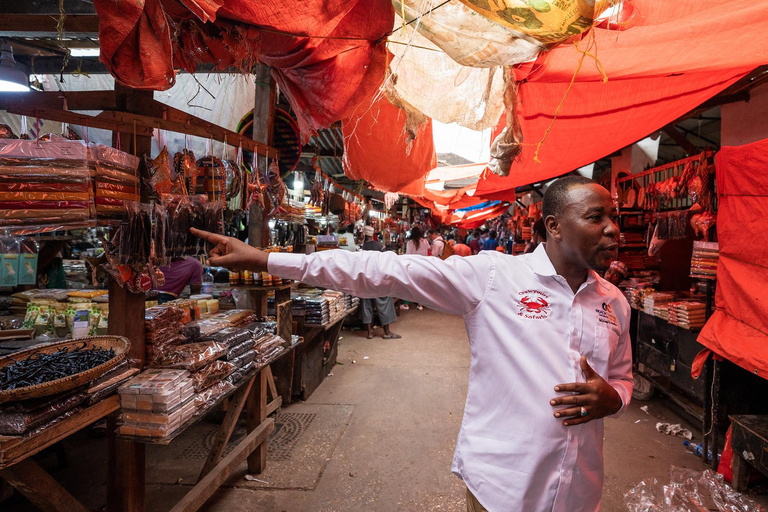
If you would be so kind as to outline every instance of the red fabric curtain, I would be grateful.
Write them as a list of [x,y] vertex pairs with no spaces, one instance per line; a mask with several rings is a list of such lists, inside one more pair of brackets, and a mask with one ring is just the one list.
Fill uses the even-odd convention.
[[[764,42],[764,30],[768,23],[768,2],[757,0],[734,2],[727,0],[681,0],[662,2],[655,0],[633,0],[635,11],[634,25],[625,32],[594,28],[595,45],[592,51],[595,57],[587,56],[567,97],[566,92],[582,55],[573,44],[566,43],[540,56],[535,63],[521,66],[514,71],[516,79],[525,81],[519,85],[519,109],[524,141],[521,159],[512,165],[510,176],[501,178],[486,171],[477,188],[477,194],[490,199],[511,198],[511,188],[555,177],[601,158],[646,136],[671,122],[729,86],[759,65],[768,63],[768,46]],[[563,97],[562,108],[539,152],[540,163],[534,163],[535,146],[544,136]],[[585,50],[592,35],[588,35],[578,44]],[[609,80],[604,84],[600,66]]]
[[272,73],[297,115],[302,134],[306,136],[347,116],[362,99],[372,94],[383,80],[386,64],[385,36],[392,28],[394,21],[393,5],[389,0],[308,0],[300,3],[277,0],[194,0],[94,0],[99,19],[100,58],[118,82],[133,88],[165,90],[173,85],[176,67],[194,71],[195,63],[213,63],[217,68],[238,67],[248,72],[257,61],[272,66]]
[[765,220],[768,216],[768,160],[768,139],[738,147],[724,147],[716,156],[716,174],[718,194],[717,230],[720,253],[717,273],[716,310],[700,334],[698,341],[715,352],[753,373],[768,379],[768,300],[768,283],[764,277],[768,271],[768,249],[765,244]]

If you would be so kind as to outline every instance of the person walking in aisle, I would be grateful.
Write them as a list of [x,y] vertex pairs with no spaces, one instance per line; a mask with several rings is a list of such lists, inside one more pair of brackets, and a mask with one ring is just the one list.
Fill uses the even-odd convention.
[[496,250],[499,244],[497,238],[498,234],[495,230],[491,230],[488,237],[483,244],[482,250],[487,251],[491,251]]
[[[376,305],[379,321],[382,326],[384,333],[382,339],[401,339],[400,335],[390,330],[390,324],[395,323],[397,320],[393,297],[387,296],[386,297],[366,298],[362,298],[362,312],[361,310],[362,322],[367,326],[367,338],[371,339],[375,337],[373,326],[373,306]],[[369,226],[364,226],[364,242],[362,246],[362,251],[371,251],[382,252],[386,249],[383,244],[373,239],[374,233],[373,227]]]
[[473,255],[477,255],[482,249],[481,233],[480,230],[475,230],[473,238],[467,244],[471,249]]
[[[429,256],[429,243],[423,238],[423,234],[421,230],[418,226],[414,226],[412,229],[406,245],[406,255],[414,255]],[[400,307],[401,309],[408,310],[410,307],[408,303],[404,302]],[[418,310],[423,310],[423,306],[419,303],[415,303]]]
[[445,242],[443,238],[437,230],[433,228],[428,230],[428,237],[431,243],[430,254],[431,255],[442,259],[443,254],[445,247]]
[[622,293],[599,276],[617,256],[618,232],[616,207],[607,189],[582,176],[567,176],[556,181],[546,190],[542,207],[548,240],[532,253],[513,258],[486,250],[476,257],[442,259],[364,251],[356,254],[332,250],[309,255],[262,252],[235,239],[196,230],[192,232],[215,245],[209,258],[212,265],[266,271],[277,276],[368,297],[393,295],[416,301],[442,312],[463,315],[472,349],[467,399],[451,470],[467,484],[467,510],[553,512],[598,512],[603,484],[603,418],[618,416],[629,404],[633,388],[629,328],[630,308]]

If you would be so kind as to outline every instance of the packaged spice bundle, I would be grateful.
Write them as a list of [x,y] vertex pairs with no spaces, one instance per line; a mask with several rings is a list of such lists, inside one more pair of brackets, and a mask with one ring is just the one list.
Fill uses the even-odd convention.
[[223,380],[238,368],[233,363],[222,361],[215,361],[192,373],[192,378],[194,385],[195,392],[198,393],[210,387],[218,382]]
[[161,354],[157,354],[155,358],[155,365],[161,367],[183,369],[191,371],[195,371],[224,355],[227,351],[227,347],[215,342],[200,342],[178,346]]

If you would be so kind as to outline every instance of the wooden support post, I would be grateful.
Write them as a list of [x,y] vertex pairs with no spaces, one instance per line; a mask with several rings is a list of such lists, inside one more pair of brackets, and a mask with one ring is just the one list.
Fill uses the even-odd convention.
[[[248,397],[247,408],[247,431],[250,433],[256,430],[267,418],[267,374],[262,370],[255,378],[255,382]],[[248,469],[249,473],[256,474],[262,473],[266,466],[267,445],[266,441],[256,448],[248,457]]]
[[[116,439],[116,425],[115,418],[108,418],[108,450],[107,507],[110,512],[142,512],[145,508],[145,445]],[[144,294],[134,294],[110,280],[110,310],[120,313],[112,316],[109,326],[109,334],[124,336],[130,340],[131,345],[128,357],[140,362],[139,369],[143,369],[145,358],[144,312],[145,304]],[[134,133],[121,133],[122,149],[139,157],[151,151],[151,137],[135,135]],[[135,95],[152,98],[153,91],[138,91],[115,84],[116,105],[119,109],[125,108],[129,97]],[[142,200],[146,201],[146,190],[142,190]],[[140,166],[145,165],[140,157]]]
[[10,467],[0,470],[0,478],[5,480],[31,501],[41,510],[45,512],[71,511],[76,512],[87,512],[88,510],[70,494],[54,479],[36,463],[30,457]]
[[224,420],[214,440],[211,450],[198,479],[198,482],[204,478],[219,462],[226,446],[235,428],[241,412],[255,380],[259,376],[255,376],[232,397]]
[[[255,97],[253,123],[253,140],[270,146],[272,145],[274,121],[277,99],[277,92],[275,83],[268,66],[261,64],[257,69],[255,75]],[[249,244],[255,247],[266,247],[269,243],[269,235],[268,218],[265,212],[255,203],[251,207],[249,213]],[[259,168],[267,170],[267,160],[263,157],[256,157]]]

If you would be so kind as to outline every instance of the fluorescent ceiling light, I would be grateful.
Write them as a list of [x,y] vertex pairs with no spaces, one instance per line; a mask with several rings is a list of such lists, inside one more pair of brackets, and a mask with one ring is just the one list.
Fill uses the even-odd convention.
[[70,56],[75,57],[98,57],[100,54],[100,48],[70,48]]

